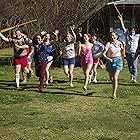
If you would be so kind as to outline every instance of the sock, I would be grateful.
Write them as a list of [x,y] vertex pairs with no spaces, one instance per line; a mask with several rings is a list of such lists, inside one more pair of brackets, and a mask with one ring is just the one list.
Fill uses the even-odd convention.
[[18,89],[19,87],[19,82],[20,78],[19,74],[15,74],[16,76],[16,83]]

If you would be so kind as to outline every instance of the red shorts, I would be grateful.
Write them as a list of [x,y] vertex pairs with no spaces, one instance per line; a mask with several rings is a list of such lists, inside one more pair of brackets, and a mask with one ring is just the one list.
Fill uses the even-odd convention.
[[93,64],[98,64],[99,62],[99,58],[95,59],[93,59]]
[[21,65],[21,67],[23,70],[26,66],[27,68],[27,56],[20,58],[14,58],[14,65]]

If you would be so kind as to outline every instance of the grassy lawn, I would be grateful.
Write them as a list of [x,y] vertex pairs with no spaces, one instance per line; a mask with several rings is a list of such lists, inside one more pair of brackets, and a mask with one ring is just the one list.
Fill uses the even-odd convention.
[[0,49],[0,57],[9,57],[13,56],[14,52],[13,53],[13,48],[3,48],[5,49]]
[[54,83],[46,88],[43,95],[40,95],[37,88],[38,84],[38,80],[35,76],[28,80],[28,85],[22,85],[18,91],[14,86],[14,68],[11,66],[0,66],[0,140],[139,140],[140,138],[140,72],[139,75],[138,83],[134,84],[130,82],[128,71],[125,67],[121,73],[120,76],[118,94],[119,98],[115,100],[110,98],[112,90],[111,84],[108,80],[108,75],[105,69],[98,69],[98,84],[92,84],[88,86],[88,96],[84,96],[83,89],[82,91],[83,83],[83,74],[81,68],[75,68],[74,74],[74,88],[69,87],[69,83],[66,78],[63,72],[62,68],[52,68],[51,72],[54,77]]

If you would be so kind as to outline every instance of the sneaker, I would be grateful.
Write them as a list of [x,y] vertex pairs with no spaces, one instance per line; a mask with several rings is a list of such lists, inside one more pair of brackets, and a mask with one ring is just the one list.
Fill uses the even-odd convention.
[[97,83],[97,80],[95,79],[94,78],[93,83]]
[[90,74],[88,83],[90,84],[92,81],[92,76]]
[[136,78],[135,80],[134,78],[133,83],[137,83]]
[[87,87],[84,86],[83,89],[85,91],[87,91]]
[[70,87],[73,87],[73,85],[74,84],[70,83]]
[[50,76],[49,81],[51,83],[53,83],[53,76]]
[[17,90],[19,87],[19,85],[16,85]]

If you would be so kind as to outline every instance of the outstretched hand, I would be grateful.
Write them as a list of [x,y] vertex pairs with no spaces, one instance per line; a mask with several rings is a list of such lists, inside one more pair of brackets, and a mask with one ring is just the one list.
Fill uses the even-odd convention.
[[75,25],[73,25],[69,27],[71,28],[69,29],[74,30],[75,29]]
[[60,31],[56,29],[53,33],[55,36],[58,36],[59,32]]

